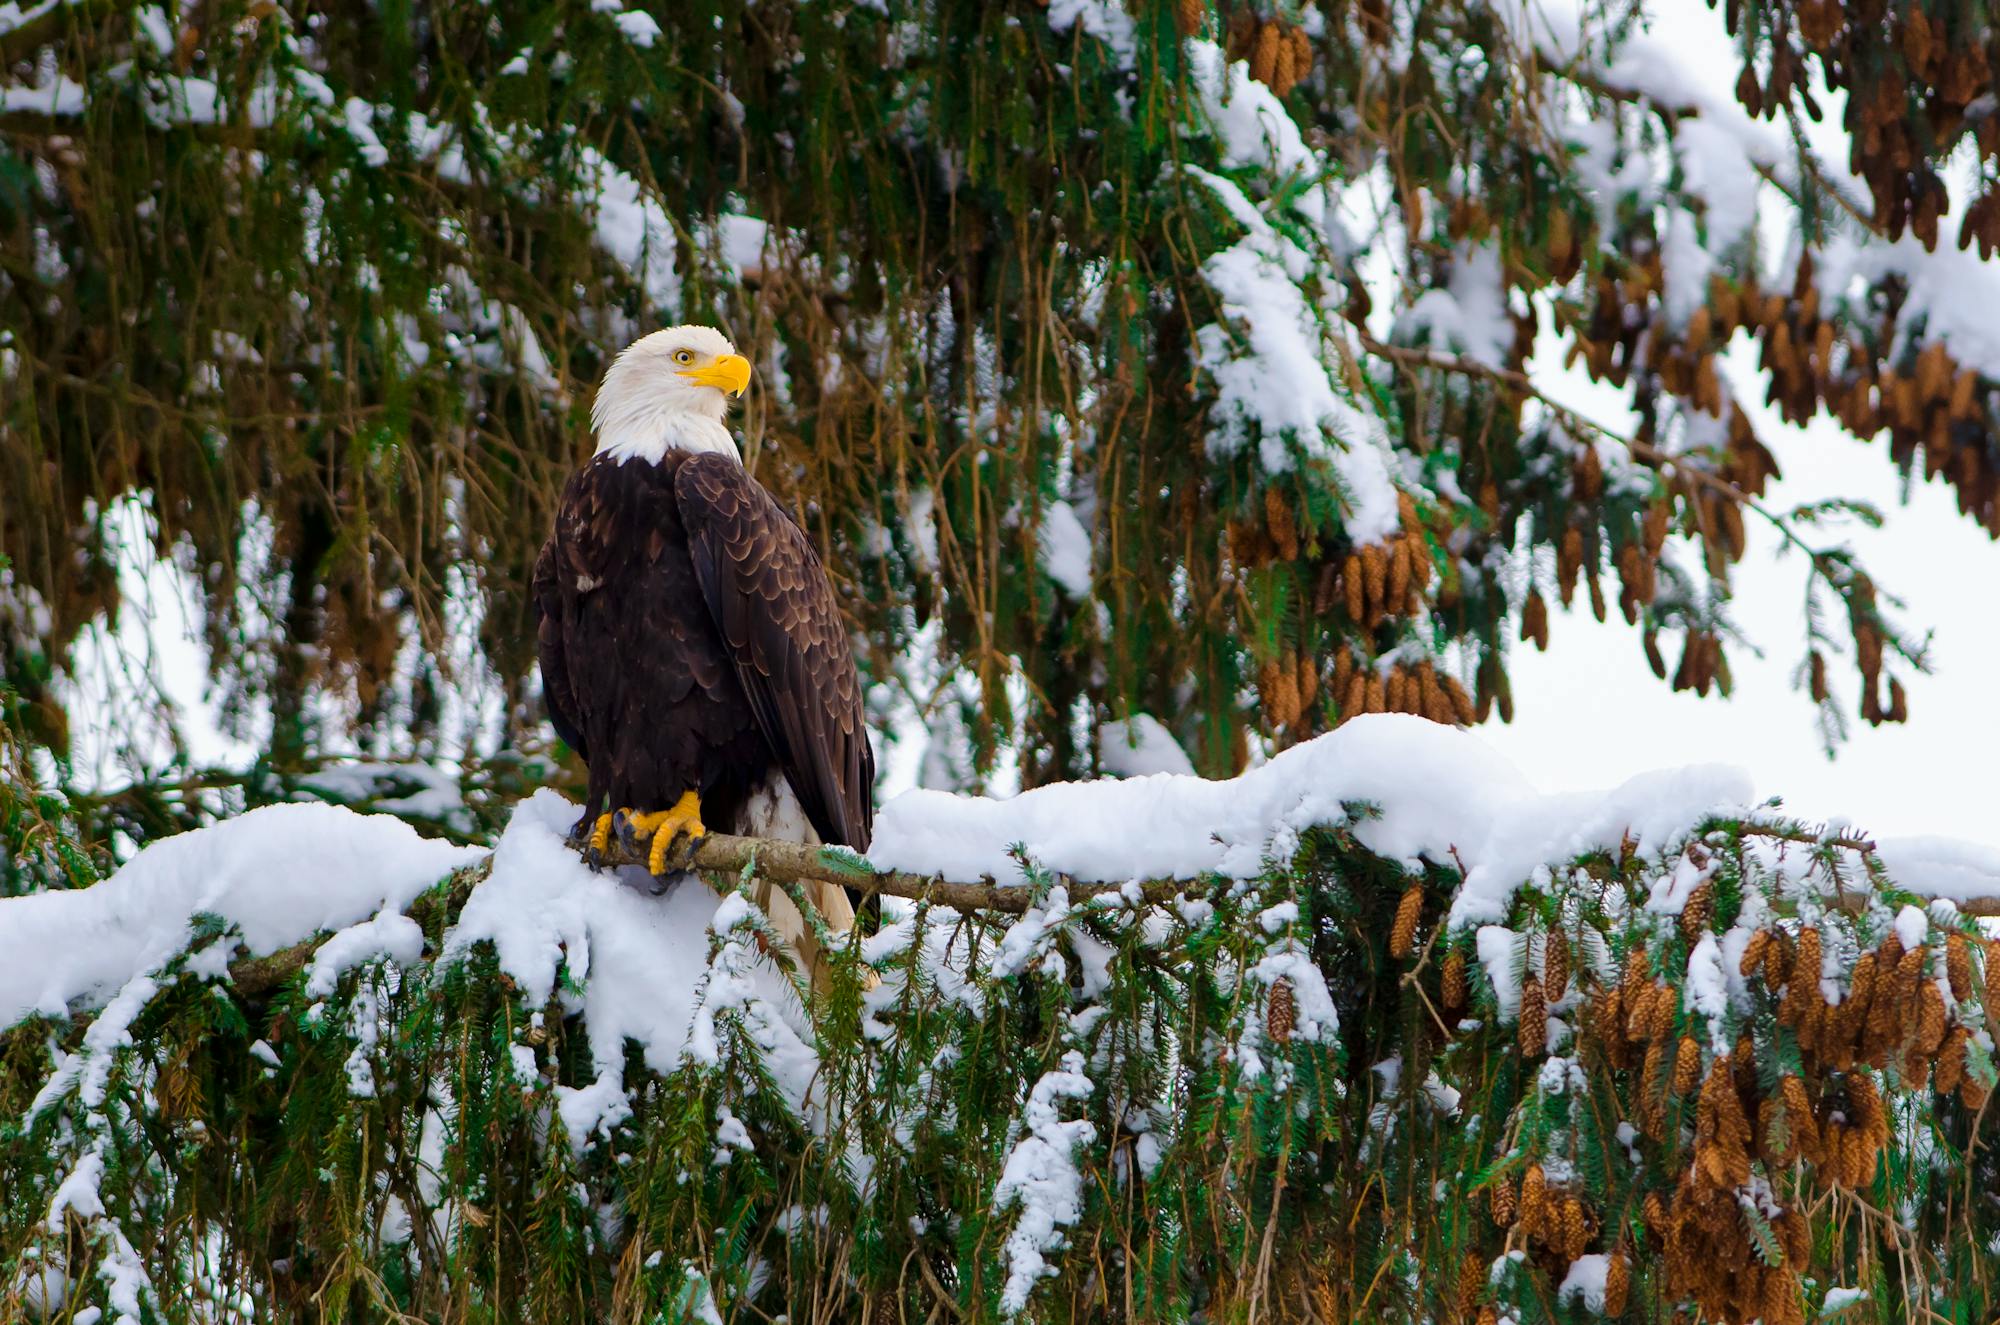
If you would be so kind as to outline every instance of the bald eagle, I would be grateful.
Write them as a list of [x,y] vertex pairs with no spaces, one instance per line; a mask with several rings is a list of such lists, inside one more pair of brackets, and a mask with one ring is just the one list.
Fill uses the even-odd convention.
[[[855,664],[839,610],[812,544],[787,512],[745,470],[724,419],[729,400],[746,390],[752,368],[719,331],[683,325],[647,335],[624,350],[606,372],[593,406],[596,452],[566,483],[552,534],[539,554],[532,585],[544,695],[555,731],[588,764],[588,798],[577,834],[595,861],[615,832],[649,843],[649,868],[657,877],[708,830],[868,848],[874,769]],[[799,945],[805,929],[782,892],[759,899],[780,930]],[[836,931],[852,922],[845,891],[829,886],[818,902]]]

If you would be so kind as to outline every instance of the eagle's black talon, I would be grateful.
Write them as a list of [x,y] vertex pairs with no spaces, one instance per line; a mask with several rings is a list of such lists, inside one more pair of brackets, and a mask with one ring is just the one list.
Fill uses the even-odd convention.
[[673,862],[665,873],[680,873],[692,870],[703,835],[690,833],[684,830],[678,834],[669,850],[669,855]]
[[592,823],[591,829],[585,840],[582,856],[587,866],[594,871],[602,870],[606,862],[606,850],[608,846],[613,816],[609,814],[600,814]]

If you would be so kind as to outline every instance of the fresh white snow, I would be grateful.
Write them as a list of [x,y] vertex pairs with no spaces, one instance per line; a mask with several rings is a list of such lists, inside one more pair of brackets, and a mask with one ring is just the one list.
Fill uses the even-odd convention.
[[1098,728],[1099,765],[1107,773],[1127,778],[1158,774],[1192,775],[1195,771],[1191,760],[1166,726],[1150,714],[1136,713],[1129,719],[1104,723]]
[[1237,878],[1255,877],[1270,859],[1288,857],[1302,832],[1313,826],[1347,821],[1346,805],[1374,806],[1353,823],[1354,834],[1368,849],[1415,868],[1424,860],[1463,860],[1468,876],[1450,912],[1454,926],[1503,921],[1514,891],[1537,866],[1593,850],[1616,850],[1628,835],[1645,851],[1657,850],[1716,811],[1740,810],[1752,804],[1748,777],[1738,769],[1714,764],[1643,775],[1607,792],[1542,795],[1477,735],[1406,715],[1369,715],[1289,750],[1235,779],[1215,781],[1185,775],[1045,786],[1002,801],[917,789],[891,800],[880,813],[870,859],[880,867],[972,880],[1022,881],[1009,849],[1019,843],[1040,866],[1085,881],[1193,877],[1210,871]]
[[1092,583],[1090,535],[1072,504],[1059,499],[1047,503],[1042,510],[1038,538],[1042,567],[1051,579],[1072,599],[1083,601],[1089,598]]
[[709,976],[709,926],[726,933],[743,917],[740,899],[731,897],[728,912],[718,914],[718,895],[696,877],[682,876],[656,897],[643,870],[592,872],[563,840],[580,810],[553,791],[543,790],[518,806],[496,850],[490,875],[472,894],[445,943],[446,958],[462,955],[478,942],[491,941],[500,967],[519,987],[524,1004],[538,1007],[559,994],[568,1010],[584,1012],[597,1080],[585,1088],[557,1087],[558,1107],[575,1147],[622,1120],[627,1111],[623,1073],[626,1041],[639,1046],[650,1069],[669,1074],[689,1052],[713,1062],[713,1020],[722,1006],[744,1012],[770,1052],[769,1065],[795,1103],[803,1103],[814,1066],[807,1027],[793,987],[766,962],[751,960],[741,939],[719,956],[715,975]]
[[1076,1149],[1095,1140],[1096,1128],[1089,1120],[1063,1120],[1060,1111],[1063,1101],[1088,1099],[1093,1089],[1081,1053],[1071,1051],[1060,1070],[1045,1073],[1033,1088],[1023,1116],[1027,1131],[1010,1152],[994,1194],[993,1207],[997,1214],[1016,1210],[1016,1221],[1003,1246],[1008,1266],[1001,1297],[1003,1310],[1011,1314],[1023,1310],[1037,1281],[1058,1272],[1045,1255],[1064,1246],[1062,1229],[1082,1217],[1084,1179],[1074,1159]]
[[1911,837],[1883,838],[1876,843],[1877,853],[1896,884],[1919,895],[1961,902],[1975,898],[1989,898],[2000,894],[2000,848],[1942,837]]
[[248,955],[267,955],[323,931],[341,929],[385,911],[398,912],[452,870],[477,860],[483,851],[422,838],[408,824],[388,815],[361,815],[330,805],[299,804],[262,807],[203,830],[164,839],[145,848],[113,876],[88,889],[42,893],[0,901],[0,1027],[33,1012],[64,1017],[73,1007],[92,1008],[186,949],[198,913],[217,915],[233,927]]
[[[1185,756],[1141,714],[1133,750],[1107,730],[1105,762],[1127,778],[1046,786],[1003,800],[916,789],[890,801],[879,814],[871,860],[879,868],[1022,883],[1016,845],[1041,868],[1089,883],[1218,875],[1247,880],[1289,857],[1309,827],[1343,822],[1365,847],[1415,870],[1425,861],[1463,864],[1466,877],[1448,912],[1453,927],[1479,927],[1478,946],[1507,1017],[1513,1015],[1515,936],[1503,927],[1514,892],[1547,866],[1631,840],[1642,853],[1668,848],[1714,813],[1759,814],[1743,772],[1716,764],[1645,774],[1603,792],[1542,795],[1476,735],[1404,715],[1363,716],[1229,781],[1144,769],[1185,766]],[[0,1024],[112,1005],[137,1015],[166,964],[188,952],[197,914],[220,916],[230,938],[186,958],[189,969],[220,974],[238,950],[261,956],[326,931],[307,973],[308,989],[324,997],[347,970],[381,957],[409,963],[422,952],[421,934],[404,913],[417,894],[482,852],[421,837],[402,821],[325,804],[271,806],[148,846],[113,877],[91,888],[0,900]],[[490,877],[475,889],[446,945],[453,956],[486,939],[531,1007],[557,995],[587,1012],[606,1108],[619,1087],[624,1041],[639,1044],[650,1067],[665,1073],[690,1053],[712,1059],[713,1018],[728,1010],[787,1052],[794,1102],[805,1102],[813,1061],[794,986],[758,951],[756,910],[689,877],[654,897],[645,879],[588,870],[563,840],[578,809],[545,790],[518,807],[496,851]],[[1953,900],[2000,895],[2000,852],[1935,839],[1886,842],[1882,857],[1900,887]],[[999,966],[1016,971],[1045,958],[1068,913],[1060,893],[1001,943]],[[1698,948],[1689,965],[1689,1006],[1714,1019],[1727,1004],[1730,938]],[[1646,909],[1673,915],[1706,871],[1685,856],[1659,879]],[[1895,920],[1909,947],[1928,933],[1926,913],[1909,906]],[[574,1121],[600,1127],[606,1116],[579,1100]],[[887,958],[901,930],[892,925],[873,941]],[[106,1011],[104,1033],[115,1038],[126,1019]],[[1266,912],[1283,929],[1283,900]]]
[[1607,1254],[1591,1254],[1579,1258],[1572,1262],[1558,1290],[1558,1303],[1567,1306],[1580,1300],[1585,1309],[1596,1314],[1603,1314],[1606,1281],[1610,1262]]

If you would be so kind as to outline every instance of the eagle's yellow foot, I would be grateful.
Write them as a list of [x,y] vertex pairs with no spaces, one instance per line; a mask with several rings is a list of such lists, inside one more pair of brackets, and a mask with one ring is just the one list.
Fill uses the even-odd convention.
[[614,826],[614,814],[604,813],[597,817],[585,840],[583,853],[586,863],[593,869],[601,868]]
[[648,871],[657,876],[667,872],[669,856],[677,842],[686,842],[682,868],[691,860],[694,847],[708,831],[701,820],[698,794],[690,790],[671,809],[627,816],[622,823],[637,839],[650,839]]

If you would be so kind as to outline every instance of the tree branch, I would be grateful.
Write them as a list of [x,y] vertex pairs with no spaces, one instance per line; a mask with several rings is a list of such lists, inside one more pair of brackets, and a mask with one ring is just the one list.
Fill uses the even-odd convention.
[[[893,871],[858,873],[842,868],[823,847],[762,838],[712,834],[702,838],[692,861],[693,868],[707,874],[736,876],[749,867],[759,876],[779,884],[813,882],[840,885],[861,894],[895,897],[959,910],[1022,914],[1033,904],[1034,890],[1023,885],[999,884],[988,875],[976,883],[947,881],[939,877]],[[275,953],[231,963],[231,979],[240,992],[255,996],[280,986],[304,968],[325,936],[318,935]],[[490,855],[454,873],[442,898],[425,897],[412,910],[420,923],[432,916],[416,913],[441,907],[444,917],[456,913],[475,887],[489,876],[494,858]],[[1139,903],[1151,906],[1200,885],[1201,880],[1158,879],[1138,884]],[[603,855],[606,867],[647,867],[645,846],[633,850],[614,838]],[[1071,900],[1124,893],[1130,883],[1064,881]]]
[[[862,894],[894,897],[957,909],[1015,915],[1029,910],[1035,890],[1022,885],[997,883],[990,875],[973,884],[898,871],[859,873],[843,868],[825,847],[770,839],[714,834],[702,838],[692,861],[693,868],[707,874],[735,876],[748,869],[777,884],[815,882],[842,886]],[[324,936],[316,936],[278,952],[231,963],[231,979],[241,993],[255,996],[282,985],[306,966]],[[492,854],[454,873],[443,894],[428,894],[412,907],[412,916],[428,929],[440,926],[461,909],[474,888],[491,874]],[[1840,847],[1870,856],[1876,845],[1866,838],[1847,836],[1828,839],[1776,825],[1745,825],[1744,834],[1809,845]],[[1139,905],[1155,905],[1204,885],[1202,879],[1154,879],[1136,884]],[[1126,893],[1133,883],[1064,880],[1071,901]],[[605,853],[606,867],[646,867],[645,848],[633,849],[614,839]],[[2000,896],[1957,901],[1961,914],[2000,918]],[[1834,904],[1847,908],[1861,905],[1859,896],[1840,896]]]

